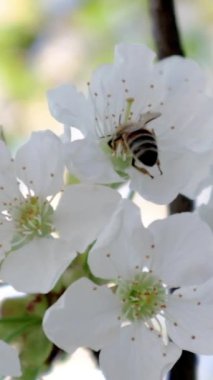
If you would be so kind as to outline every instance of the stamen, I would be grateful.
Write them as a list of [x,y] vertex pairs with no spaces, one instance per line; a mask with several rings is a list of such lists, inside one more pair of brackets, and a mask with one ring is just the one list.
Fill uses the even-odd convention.
[[127,281],[123,280],[119,281],[117,287],[117,293],[120,299],[123,300],[122,308],[123,316],[124,317],[131,321],[140,320],[150,320],[154,318],[155,322],[157,323],[161,330],[160,324],[157,315],[161,310],[161,305],[165,305],[166,295],[166,290],[155,276],[152,275],[148,272],[143,272],[136,275],[131,281]]
[[131,109],[132,105],[134,102],[134,98],[127,98],[126,100],[127,106],[126,104],[126,109],[125,113],[124,122],[127,123],[129,119],[129,116],[131,120]]
[[27,240],[31,239],[36,236],[41,237],[46,236],[50,234],[54,231],[53,226],[53,209],[50,204],[47,200],[43,201],[35,196],[29,196],[23,201],[18,204],[12,206],[9,211],[11,220],[15,221],[16,230],[16,234],[13,240],[13,248],[19,246]]

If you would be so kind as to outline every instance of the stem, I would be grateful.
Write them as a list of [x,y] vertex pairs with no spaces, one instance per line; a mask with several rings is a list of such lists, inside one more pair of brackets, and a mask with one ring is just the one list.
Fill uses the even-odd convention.
[[[178,55],[185,56],[181,43],[181,41],[176,21],[174,4],[173,0],[149,0],[149,4],[152,23],[153,36],[156,47],[158,58],[160,59],[174,55]],[[187,351],[183,351],[182,355],[170,372],[169,376],[169,380],[196,380],[196,368],[197,360],[195,355]],[[184,196],[180,195],[170,204],[170,214],[192,211],[194,206],[192,201]]]
[[159,60],[160,59],[173,55],[179,55],[183,56],[185,55],[182,47],[179,33],[177,25],[175,16],[175,12],[173,0],[149,0],[151,18],[152,22],[153,37],[155,42],[158,55]]

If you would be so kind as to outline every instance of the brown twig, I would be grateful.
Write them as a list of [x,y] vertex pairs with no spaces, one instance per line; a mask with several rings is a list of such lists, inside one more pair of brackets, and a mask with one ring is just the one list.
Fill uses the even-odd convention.
[[149,0],[150,7],[150,11],[152,23],[153,34],[159,59],[161,59],[173,55],[179,55],[184,56],[184,52],[182,47],[179,33],[176,21],[175,14],[174,4],[172,0]]

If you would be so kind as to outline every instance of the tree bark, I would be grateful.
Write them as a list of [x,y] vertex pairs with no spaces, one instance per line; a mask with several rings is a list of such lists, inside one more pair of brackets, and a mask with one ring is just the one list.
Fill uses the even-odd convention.
[[[157,51],[158,59],[160,59],[174,55],[178,55],[185,56],[184,51],[182,47],[181,40],[178,29],[175,15],[174,0],[149,0],[149,3],[152,25],[153,36]],[[195,355],[187,351],[183,351],[182,355],[170,372],[169,376],[169,380],[196,380],[196,370],[197,360]],[[193,201],[182,195],[179,195],[170,205],[170,214],[191,211],[193,210]]]

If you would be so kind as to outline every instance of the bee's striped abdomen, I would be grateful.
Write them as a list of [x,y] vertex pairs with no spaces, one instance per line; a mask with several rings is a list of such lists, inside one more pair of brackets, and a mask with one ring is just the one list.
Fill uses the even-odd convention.
[[135,158],[143,164],[151,167],[155,165],[157,161],[158,157],[158,149],[155,137],[152,132],[151,132],[144,128],[131,132],[126,135],[126,142],[130,150]]

